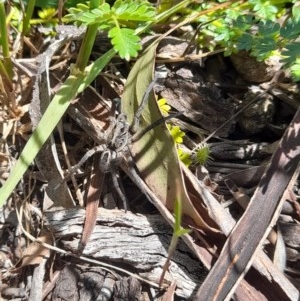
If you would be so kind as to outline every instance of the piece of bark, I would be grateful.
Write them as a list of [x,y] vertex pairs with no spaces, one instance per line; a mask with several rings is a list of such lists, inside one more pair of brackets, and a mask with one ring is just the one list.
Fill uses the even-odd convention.
[[[110,279],[106,272],[101,269],[102,268],[96,267],[98,268],[90,268],[92,269],[85,268],[82,270],[79,276],[79,281],[78,285],[79,291],[79,300],[90,301],[108,301],[109,299],[110,298],[106,298],[106,293],[104,296],[101,292],[106,285],[105,283],[106,279]],[[78,268],[76,265],[76,269]]]
[[272,154],[278,145],[278,142],[276,142],[271,144],[263,142],[261,143],[253,143],[247,140],[241,140],[237,141],[232,141],[218,142],[209,144],[210,149],[211,153],[210,154],[214,159],[227,161],[230,160],[245,160],[258,159],[265,158]]
[[[234,109],[234,105],[229,101],[224,99],[221,95],[220,90],[213,85],[205,84],[203,83],[203,79],[187,68],[182,68],[170,76],[167,77],[161,86],[157,85],[156,89],[162,96],[168,100],[168,104],[175,108],[176,110],[184,112],[183,115],[202,127],[205,130],[211,132],[215,130],[225,123],[233,113]],[[235,120],[223,126],[217,133],[218,136],[227,137],[232,131],[235,124]]]
[[[88,267],[75,265],[71,264],[67,264],[61,271],[56,283],[52,296],[51,301],[61,301],[65,300],[80,301],[82,300],[87,301],[93,301],[97,300],[106,301],[110,300],[112,294],[108,292],[111,289],[107,287],[106,280],[110,278],[110,274],[98,267]],[[102,291],[107,293],[103,295]],[[113,286],[115,282],[111,285]]]
[[[139,275],[153,282],[158,283],[167,256],[168,250],[172,235],[172,229],[164,220],[160,215],[136,215],[129,212],[125,213],[119,210],[107,210],[103,208],[98,210],[97,223],[89,241],[82,254],[100,260],[109,259],[112,264],[117,266],[125,265],[133,270]],[[191,297],[195,289],[204,279],[207,273],[201,263],[195,257],[184,243],[180,240],[171,262],[169,270],[166,274],[164,284],[169,284],[176,279],[177,285],[176,294],[185,298]],[[53,229],[55,237],[60,241],[65,249],[75,252],[77,251],[79,240],[79,236],[82,232],[85,213],[84,209],[73,208],[73,209],[50,212],[46,212],[47,224]]]
[[77,282],[79,277],[76,275],[74,267],[70,266],[67,265],[62,271],[59,276],[56,286],[53,292],[52,301],[70,300],[77,301],[79,300],[79,295],[77,287]]
[[127,300],[136,301],[140,301],[142,300],[141,291],[142,287],[140,282],[135,278],[131,277],[126,277],[116,282],[114,292],[114,296],[113,301],[122,301]]

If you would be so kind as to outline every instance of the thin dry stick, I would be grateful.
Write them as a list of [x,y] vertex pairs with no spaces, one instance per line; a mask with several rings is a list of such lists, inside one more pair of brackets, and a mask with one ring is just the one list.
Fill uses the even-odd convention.
[[[65,141],[64,136],[63,129],[62,131],[61,121],[58,125],[58,132],[60,137],[61,143],[62,148],[66,164],[67,164],[68,170],[71,170],[71,164],[69,159],[68,152]],[[71,180],[73,185],[74,186],[76,195],[80,206],[83,207],[84,204],[83,197],[78,186],[75,178],[73,174],[74,173],[70,173]]]

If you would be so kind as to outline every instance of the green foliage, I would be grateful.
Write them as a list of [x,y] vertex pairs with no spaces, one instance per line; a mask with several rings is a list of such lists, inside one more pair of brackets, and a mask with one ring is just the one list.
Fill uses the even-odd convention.
[[297,38],[298,38],[300,30],[300,18],[298,19],[294,18],[294,21],[293,19],[289,19],[286,23],[285,25],[280,28],[280,36],[283,38],[288,40],[289,39],[293,40]]
[[[290,3],[292,1],[284,0],[283,1],[277,0],[263,1],[265,0],[250,0],[245,3],[239,2],[234,2],[230,7],[223,10],[217,10],[212,13],[203,15],[199,20],[200,23],[209,23],[202,31],[203,35],[201,38],[200,42],[203,42],[203,46],[207,47],[206,43],[208,37],[213,37],[209,46],[211,50],[218,45],[222,46],[227,50],[227,54],[231,53],[237,39],[239,37],[246,31],[251,29],[253,25],[260,21],[274,21],[281,15],[285,13],[285,7],[286,3]],[[199,6],[197,10],[210,9],[213,7],[213,2],[209,2]],[[249,43],[247,43],[247,44],[249,48]]]
[[83,4],[78,4],[76,8],[69,8],[69,14],[65,18],[68,22],[73,22],[78,25],[87,25],[98,24],[100,29],[108,31],[108,36],[111,40],[113,46],[116,52],[117,51],[121,58],[128,60],[132,57],[136,57],[141,47],[140,39],[137,34],[137,30],[143,26],[147,22],[154,20],[155,10],[153,6],[147,1],[117,0],[112,7],[107,3],[103,3],[97,8],[90,10],[88,6]]
[[295,62],[292,64],[290,70],[291,68],[291,72],[295,79],[300,79],[300,58],[297,58]]
[[257,17],[268,20],[275,20],[277,15],[283,8],[285,3],[289,2],[291,1],[274,1],[254,0],[250,0],[249,3],[251,5],[254,12]]
[[138,52],[141,48],[140,39],[137,35],[135,35],[133,30],[127,28],[113,27],[109,32],[107,36],[111,38],[112,45],[113,45],[115,50],[118,51],[121,58],[125,58],[128,62],[130,59],[130,57],[137,57],[138,53]]
[[131,0],[127,0],[123,1],[117,0],[112,8],[112,12],[117,16],[118,20],[131,21],[151,21],[155,15],[155,11],[152,5],[147,1],[136,1],[132,2]]
[[[198,22],[204,25],[200,32],[199,42],[204,47],[213,50],[217,47],[223,47],[226,55],[242,50],[248,51],[260,61],[264,60],[275,54],[281,55],[285,68],[289,68],[295,80],[299,80],[296,61],[299,57],[299,44],[296,40],[300,33],[300,7],[297,1],[285,0],[252,0],[245,2],[234,2],[223,10],[214,10],[199,17]],[[78,25],[87,25],[97,24],[99,29],[107,31],[113,46],[121,58],[128,60],[138,55],[141,45],[138,33],[148,24],[159,21],[155,16],[157,12],[162,12],[172,8],[174,1],[167,1],[157,7],[157,11],[149,1],[144,0],[134,1],[130,0],[100,1],[100,5],[92,9],[82,0],[66,0],[63,7],[69,8],[69,14],[65,16],[64,21],[72,22]],[[190,9],[182,9],[183,13],[212,9],[217,3],[225,1],[207,1],[200,4],[193,4]],[[36,6],[57,8],[59,0],[36,0]],[[50,22],[55,23],[54,15],[51,16],[50,10],[41,10],[40,15],[42,23]],[[275,21],[282,16],[288,16],[287,20],[280,23]],[[26,0],[25,5],[30,2]]]
[[296,60],[296,59],[300,58],[300,42],[293,42],[295,43],[290,43],[286,44],[285,48],[286,49],[282,51],[282,55],[284,56],[283,62],[284,60],[287,64],[291,64],[295,62]]
[[300,34],[300,19],[290,18],[286,23],[281,26],[279,23],[268,21],[262,21],[257,24],[257,32],[247,32],[237,38],[236,46],[237,50],[247,50],[260,61],[264,60],[275,54],[281,55],[285,68],[290,68],[293,79],[299,82],[300,78],[297,72],[296,73],[297,67],[293,67],[299,57],[300,59],[300,44],[297,40]]
[[108,21],[111,16],[110,12],[111,12],[110,6],[108,3],[104,3],[98,7],[91,10],[89,10],[89,6],[85,4],[81,3],[76,6],[76,8],[73,7],[69,9],[69,14],[65,16],[65,20],[70,22],[74,22],[75,24],[79,26],[83,24],[85,25],[89,25],[97,23],[104,23]]
[[[295,81],[299,81],[298,65],[295,61],[300,58],[300,45],[298,39],[300,35],[300,7],[296,1],[278,0],[262,1],[264,0],[251,0],[246,3],[235,3],[229,8],[223,11],[218,11],[201,17],[201,22],[209,22],[201,32],[200,43],[211,50],[221,46],[225,51],[225,55],[229,55],[233,52],[244,50],[248,51],[260,61],[266,60],[275,54],[281,56],[284,67],[290,70],[291,74]],[[284,16],[283,22],[277,21],[280,16]],[[207,3],[205,8],[211,8]]]

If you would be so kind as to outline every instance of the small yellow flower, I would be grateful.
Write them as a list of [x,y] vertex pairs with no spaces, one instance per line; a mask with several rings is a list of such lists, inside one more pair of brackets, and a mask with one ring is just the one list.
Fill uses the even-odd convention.
[[157,101],[160,109],[163,116],[167,116],[168,115],[170,110],[171,110],[171,107],[167,104],[167,100],[163,98],[162,98]]
[[178,144],[182,144],[183,142],[183,138],[185,135],[186,134],[182,131],[181,130],[179,126],[173,126],[169,124],[167,124],[167,126],[171,135],[172,136],[175,143]]
[[45,8],[43,9],[38,11],[38,14],[40,18],[44,20],[51,21],[54,17],[56,13],[56,9],[54,8]]
[[179,148],[178,147],[177,151],[179,158],[188,168],[192,163],[191,157],[189,153],[183,151],[183,149]]

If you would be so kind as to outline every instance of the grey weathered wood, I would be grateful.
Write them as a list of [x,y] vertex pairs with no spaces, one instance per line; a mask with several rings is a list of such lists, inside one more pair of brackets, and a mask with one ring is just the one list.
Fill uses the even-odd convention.
[[[82,254],[100,260],[107,260],[113,265],[130,267],[135,272],[139,275],[153,282],[158,283],[163,267],[167,257],[168,249],[172,235],[172,229],[164,220],[160,215],[143,215],[128,213],[118,210],[107,210],[99,207],[98,214],[97,223],[89,242]],[[178,245],[165,278],[165,283],[177,282],[177,286],[176,293],[180,296],[186,298],[191,297],[194,291],[206,277],[207,273],[203,266],[195,257],[184,243],[181,240]],[[82,230],[86,210],[77,208],[66,210],[62,210],[46,213],[47,223],[52,229],[56,237],[66,250],[76,252],[78,247],[79,240]]]

